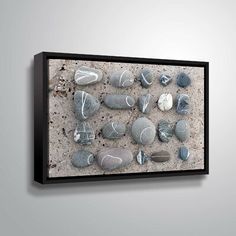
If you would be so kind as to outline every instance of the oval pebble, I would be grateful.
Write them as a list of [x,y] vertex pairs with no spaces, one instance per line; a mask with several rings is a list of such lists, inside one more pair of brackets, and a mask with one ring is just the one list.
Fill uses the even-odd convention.
[[76,84],[81,85],[85,85],[94,84],[102,80],[103,76],[103,72],[102,71],[98,69],[92,68],[86,66],[82,66],[78,68],[75,73],[74,79],[76,83]]
[[108,107],[112,109],[131,109],[135,104],[135,99],[132,97],[128,95],[112,94],[108,94],[110,95],[106,95],[104,99],[104,104]]
[[139,97],[138,101],[138,105],[139,109],[142,113],[147,114],[151,112],[153,106],[153,102],[152,99],[151,94],[145,94],[147,95],[143,95]]
[[188,139],[190,134],[189,130],[189,126],[187,122],[188,121],[183,120],[179,120],[176,125],[175,130],[175,134],[178,139],[183,142],[184,141],[186,141]]
[[100,151],[97,156],[98,165],[103,169],[105,170],[112,171],[112,170],[124,167],[128,165],[132,162],[133,158],[132,152],[130,150],[122,148],[110,148],[112,149],[108,149]]
[[122,88],[129,87],[133,85],[134,81],[134,77],[130,71],[126,70],[119,70],[121,71],[114,72],[111,76],[110,80],[111,84],[113,87]]
[[72,155],[72,159],[71,161],[72,165],[78,168],[86,167],[90,165],[94,162],[94,157],[93,153],[90,152],[85,150],[80,150],[76,152]]
[[104,138],[110,139],[114,139],[121,138],[123,135],[124,137],[125,131],[126,133],[126,128],[125,124],[124,124],[120,122],[112,122],[105,124],[102,129],[102,134]]
[[94,130],[93,129],[88,122],[79,122],[74,132],[74,141],[80,144],[87,145],[92,143],[92,142],[95,138]]
[[159,124],[158,125],[157,132],[158,130],[158,136],[160,140],[160,141],[165,142],[169,142],[170,139],[173,135],[173,125],[170,123],[164,120],[160,120]]
[[184,146],[183,146],[179,148],[179,158],[183,160],[184,161],[186,161],[189,157],[190,154],[188,148],[187,148]]
[[158,106],[161,111],[167,111],[171,109],[173,105],[173,99],[171,94],[169,93],[165,93],[161,95],[158,100]]
[[145,154],[143,150],[140,150],[137,155],[136,158],[137,162],[141,165],[142,165],[151,158]]
[[162,150],[163,151],[153,152],[151,155],[151,160],[155,162],[165,162],[169,160],[170,158],[170,153],[166,151]]
[[147,88],[151,86],[153,82],[153,75],[151,71],[149,69],[145,68],[141,71],[141,72],[139,76],[139,79],[141,82],[142,87]]
[[185,115],[189,114],[190,107],[189,96],[185,94],[181,94],[177,95],[177,102],[176,111],[178,114]]
[[189,76],[184,73],[180,73],[177,77],[177,85],[180,87],[185,88],[191,84],[191,80]]

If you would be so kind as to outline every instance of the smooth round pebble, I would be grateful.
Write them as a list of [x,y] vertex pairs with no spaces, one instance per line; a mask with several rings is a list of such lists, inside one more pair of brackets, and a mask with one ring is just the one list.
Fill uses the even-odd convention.
[[189,114],[190,106],[189,96],[185,94],[181,94],[177,95],[177,102],[176,111],[178,114],[185,115]]
[[93,153],[90,152],[85,150],[80,150],[76,152],[72,155],[72,159],[71,161],[72,165],[78,168],[86,167],[90,165],[94,162],[94,157]]
[[151,155],[151,160],[155,162],[165,162],[169,160],[170,158],[170,153],[166,151],[162,150],[161,151],[155,152],[154,151]]
[[111,76],[110,80],[111,84],[113,87],[122,88],[129,87],[133,85],[134,81],[134,77],[133,75],[130,71],[126,70],[119,70],[121,71],[114,72]]
[[176,125],[175,130],[175,134],[178,139],[183,142],[184,141],[186,141],[188,139],[190,134],[189,130],[189,126],[187,122],[188,121],[183,120],[179,120]]
[[139,76],[139,79],[141,82],[142,87],[147,88],[151,86],[153,82],[153,75],[151,71],[147,68],[144,68],[141,72]]
[[167,111],[171,109],[173,105],[173,99],[171,94],[169,93],[165,93],[161,95],[158,100],[158,106],[161,111]]
[[136,158],[137,162],[141,165],[142,165],[151,158],[145,154],[143,150],[140,150],[137,155]]
[[131,109],[135,104],[135,99],[132,97],[128,95],[112,94],[108,94],[110,95],[106,95],[104,99],[104,104],[108,107],[112,109]]
[[184,146],[183,146],[179,148],[179,158],[183,160],[184,161],[186,161],[189,157],[190,154],[188,148],[187,148]]
[[124,123],[118,122],[113,121],[115,122],[110,122],[104,125],[102,129],[102,134],[104,138],[111,139],[117,139],[122,137],[122,135],[123,137],[126,131],[126,127]]
[[142,113],[147,114],[151,112],[153,106],[153,102],[152,99],[151,94],[145,94],[147,95],[143,95],[138,98],[138,105],[139,109]]
[[177,77],[177,85],[180,87],[184,88],[190,85],[191,84],[191,80],[189,76],[184,73],[180,73]]
[[172,79],[169,75],[162,74],[159,79],[161,85],[166,86],[171,83]]
[[169,142],[170,139],[173,135],[173,125],[170,123],[164,120],[160,120],[158,126],[157,130],[159,139],[161,140],[159,141],[165,142]]
[[74,132],[74,141],[78,143],[87,145],[92,143],[92,142],[95,138],[94,130],[93,129],[88,122],[79,122]]

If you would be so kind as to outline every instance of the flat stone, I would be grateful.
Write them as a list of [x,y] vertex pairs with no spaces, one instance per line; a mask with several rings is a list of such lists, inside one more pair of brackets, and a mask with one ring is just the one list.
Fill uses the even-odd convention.
[[162,150],[162,151],[152,153],[151,156],[151,160],[155,162],[165,162],[169,160],[170,158],[170,153],[166,151]]
[[184,115],[189,114],[190,109],[190,105],[189,105],[190,103],[189,96],[185,94],[180,94],[178,95],[177,96],[177,101],[176,112],[179,114]]
[[98,99],[88,93],[87,93],[84,91],[76,91],[74,96],[75,114],[77,119],[81,120],[85,120],[94,115],[98,110],[100,106],[100,103]]
[[141,165],[142,165],[151,158],[145,154],[143,150],[140,150],[137,155],[136,158],[137,162]]
[[188,139],[190,134],[189,130],[189,126],[187,122],[188,121],[183,120],[179,120],[176,125],[175,130],[175,134],[178,139],[183,142],[184,141],[186,141]]
[[104,138],[111,139],[117,139],[122,137],[122,135],[123,137],[126,131],[126,127],[125,124],[124,124],[120,122],[114,122],[116,121],[112,122],[111,122],[104,125],[102,129],[102,134]]
[[111,84],[113,87],[122,88],[129,87],[133,85],[134,81],[134,77],[133,75],[130,71],[126,70],[119,70],[121,71],[114,72],[111,76],[110,80]]
[[167,111],[171,109],[173,105],[173,99],[171,94],[169,93],[165,93],[161,95],[158,100],[158,106],[161,111]]
[[183,146],[179,148],[179,158],[183,160],[184,161],[186,161],[189,157],[190,154],[188,148],[187,148],[184,146]]
[[94,154],[88,151],[84,150],[80,150],[76,152],[72,155],[72,159],[71,161],[72,165],[78,168],[86,167],[90,165],[94,162]]
[[138,101],[138,105],[139,109],[142,113],[146,114],[150,113],[153,107],[153,100],[151,96],[151,94],[145,94],[147,95],[143,95],[139,97]]
[[94,84],[102,80],[103,76],[103,72],[102,71],[98,69],[92,68],[86,66],[82,66],[78,68],[75,73],[74,79],[76,83],[76,84],[81,85],[87,85]]
[[191,84],[191,80],[189,76],[184,73],[180,73],[177,77],[177,85],[180,87],[184,88],[190,85]]
[[106,95],[104,99],[104,104],[108,107],[112,109],[131,109],[135,104],[135,99],[132,97],[128,95],[112,94],[108,94],[110,95]]
[[127,149],[121,148],[110,148],[112,149],[108,149],[100,151],[97,156],[97,160],[100,167],[105,170],[112,171],[112,170],[124,167],[128,165],[132,162],[133,158],[133,155],[131,151]]
[[153,75],[151,71],[147,68],[144,68],[141,72],[138,79],[142,82],[141,83],[142,87],[147,88],[151,86],[153,82]]
[[134,122],[131,129],[132,136],[137,143],[145,145],[153,143],[154,139],[155,139],[156,131],[155,127],[151,120],[150,120],[145,117],[141,117],[134,121]]
[[173,135],[173,125],[170,123],[164,120],[160,120],[160,123],[159,121],[157,132],[158,132],[158,136],[160,140],[160,141],[165,142],[169,142],[170,139]]
[[87,145],[92,143],[92,142],[95,138],[94,130],[93,129],[88,122],[79,122],[74,132],[74,141],[80,144]]
[[166,86],[171,83],[172,79],[169,75],[162,74],[159,79],[161,85]]

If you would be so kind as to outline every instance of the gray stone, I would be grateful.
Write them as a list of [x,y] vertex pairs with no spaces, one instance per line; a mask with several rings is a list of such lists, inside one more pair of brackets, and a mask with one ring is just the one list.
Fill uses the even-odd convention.
[[155,139],[156,131],[154,124],[148,119],[144,117],[141,117],[134,121],[134,122],[132,125],[132,130],[131,128],[132,136],[137,143],[145,145],[153,143],[154,139]]
[[72,160],[71,161],[72,165],[78,168],[86,167],[90,165],[94,162],[94,157],[93,153],[90,152],[85,150],[80,150],[76,152],[75,152],[72,157]]
[[161,111],[167,111],[171,109],[173,105],[173,99],[171,94],[169,93],[165,93],[161,95],[158,100],[158,106]]
[[151,94],[145,94],[147,95],[143,95],[139,97],[138,101],[138,105],[139,109],[142,113],[146,114],[150,113],[153,107],[153,103],[152,99]]
[[128,165],[132,162],[133,158],[132,152],[130,150],[122,148],[110,148],[112,149],[108,149],[100,151],[97,156],[97,160],[100,167],[105,170],[111,171],[115,169],[124,167]]
[[126,133],[126,128],[125,124],[124,124],[120,122],[112,122],[105,124],[102,129],[102,134],[104,138],[110,139],[114,139],[121,138],[123,135],[124,137],[125,131]]
[[136,158],[137,162],[141,165],[142,165],[151,158],[145,154],[143,150],[140,150],[137,155]]
[[133,85],[134,81],[134,77],[133,75],[130,71],[126,70],[119,70],[121,71],[114,72],[111,76],[110,80],[111,84],[113,87],[122,88],[129,87]]
[[170,139],[173,135],[173,125],[170,123],[164,120],[160,120],[159,124],[158,125],[158,136],[160,140],[160,141],[165,142],[169,142]]
[[165,162],[169,160],[170,158],[170,153],[166,151],[162,151],[164,150],[161,151],[152,153],[151,156],[151,160],[155,162]]
[[169,75],[162,74],[159,79],[161,85],[162,84],[164,86],[166,86],[171,83],[172,79]]
[[183,142],[184,141],[186,141],[188,139],[190,134],[189,130],[189,126],[187,122],[188,121],[183,120],[179,120],[176,125],[175,130],[175,134],[178,139]]
[[104,104],[108,107],[112,109],[131,109],[135,104],[135,99],[132,97],[128,95],[112,94],[108,95],[106,95],[104,99]]
[[93,96],[89,94],[84,91],[76,91],[74,96],[75,112],[76,118],[80,120],[85,120],[95,114],[98,110],[100,106],[100,103],[98,99]]
[[176,112],[179,114],[184,115],[189,114],[190,106],[189,96],[185,94],[181,94],[177,95],[177,101]]
[[92,142],[95,138],[94,130],[93,129],[88,122],[79,122],[74,132],[74,141],[80,144],[87,144],[87,145],[92,143]]
[[188,148],[187,148],[184,146],[183,146],[179,148],[179,158],[183,160],[184,161],[186,161],[189,157],[190,154]]
[[184,73],[180,73],[177,77],[177,85],[180,87],[184,88],[190,85],[191,84],[191,80],[189,76]]
[[76,83],[76,84],[81,85],[87,85],[94,84],[102,80],[103,76],[103,72],[102,71],[98,69],[92,68],[86,66],[82,66],[78,68],[75,73],[74,79]]
[[141,71],[141,72],[138,79],[142,82],[141,83],[142,87],[147,88],[151,86],[153,82],[153,75],[151,71],[149,69],[145,68]]

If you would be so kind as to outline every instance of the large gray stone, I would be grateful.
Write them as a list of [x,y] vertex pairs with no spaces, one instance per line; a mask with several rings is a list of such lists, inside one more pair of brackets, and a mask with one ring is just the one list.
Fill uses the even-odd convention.
[[108,94],[110,95],[106,95],[104,99],[104,104],[108,107],[112,109],[131,109],[135,104],[135,99],[132,97],[128,95],[112,94]]
[[87,93],[84,91],[76,91],[74,96],[75,112],[76,118],[80,120],[86,120],[97,112],[100,106],[100,103],[98,99],[88,93]]
[[111,139],[115,139],[120,138],[125,135],[126,128],[125,124],[122,124],[124,123],[113,121],[115,122],[110,122],[104,125],[102,129],[102,134],[104,138]]
[[164,120],[160,120],[159,124],[158,125],[158,136],[160,140],[160,141],[165,142],[169,142],[170,139],[173,135],[173,125],[170,123]]
[[143,95],[139,97],[138,101],[138,105],[139,109],[142,113],[146,114],[150,113],[153,107],[153,101],[151,95],[152,94],[145,94],[147,95]]
[[119,88],[123,88],[132,86],[132,85],[134,82],[134,77],[132,73],[130,71],[126,70],[119,70],[121,71],[114,72],[111,76],[110,81],[112,86]]
[[153,143],[154,139],[155,139],[156,131],[155,127],[151,120],[148,119],[144,117],[141,117],[134,121],[131,131],[132,132],[132,136],[137,143],[145,145]]
[[97,160],[100,167],[105,170],[111,171],[115,169],[124,167],[128,165],[132,162],[133,158],[132,152],[130,150],[122,148],[110,148],[112,149],[108,149],[100,151],[97,156]]
[[86,167],[90,165],[94,162],[94,157],[93,153],[90,152],[85,150],[80,150],[76,152],[72,155],[72,159],[71,161],[72,165],[78,168]]
[[88,122],[79,122],[74,132],[74,141],[80,144],[91,144],[92,142],[95,138],[94,130],[93,129]]
[[165,162],[169,160],[170,158],[170,153],[166,151],[162,150],[162,151],[152,153],[151,156],[151,160],[155,162]]
[[151,86],[153,82],[153,75],[151,71],[147,68],[144,68],[141,72],[139,76],[139,79],[141,82],[142,87],[147,88]]
[[177,94],[177,99],[176,112],[179,114],[184,115],[189,114],[190,110],[190,105],[189,96],[185,94],[179,94],[178,96]]
[[76,83],[76,84],[81,85],[87,85],[94,84],[102,80],[103,76],[103,72],[102,71],[98,69],[92,68],[86,66],[82,66],[78,68],[75,73],[74,79]]
[[178,139],[183,142],[184,141],[185,141],[189,138],[189,134],[190,135],[188,122],[184,120],[179,120],[176,125],[175,130],[175,134]]

